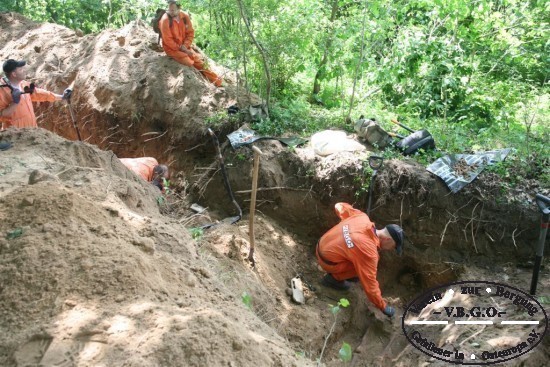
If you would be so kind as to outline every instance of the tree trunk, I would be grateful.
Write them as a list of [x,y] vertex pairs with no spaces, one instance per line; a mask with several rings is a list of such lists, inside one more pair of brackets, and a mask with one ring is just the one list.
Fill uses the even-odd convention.
[[362,27],[361,48],[359,60],[356,68],[354,78],[351,98],[350,99],[350,103],[348,113],[346,117],[345,122],[351,122],[350,116],[352,110],[355,97],[355,93],[357,81],[363,60],[364,56],[365,40],[365,27],[367,10],[367,4],[366,0],[363,11]]
[[[333,32],[333,28],[329,25],[328,33],[322,58],[320,62],[314,79],[313,88],[313,96],[317,95],[320,91],[321,87],[320,82],[323,77],[325,73],[324,68],[328,61],[328,57],[334,38]],[[333,0],[331,13],[330,20],[331,25],[334,21],[339,8],[339,0]]]
[[244,22],[248,32],[252,40],[259,52],[261,56],[263,64],[266,80],[266,103],[267,113],[269,117],[270,100],[271,90],[271,74],[268,62],[266,53],[262,45],[258,42],[253,33],[250,27],[249,21],[244,12],[244,7],[241,0],[237,0],[242,18]]

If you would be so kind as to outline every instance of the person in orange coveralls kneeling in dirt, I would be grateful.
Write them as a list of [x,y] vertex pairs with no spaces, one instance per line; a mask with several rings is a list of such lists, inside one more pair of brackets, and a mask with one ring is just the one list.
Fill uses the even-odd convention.
[[152,157],[144,157],[140,158],[120,158],[120,161],[130,170],[148,182],[150,182],[157,187],[163,192],[165,191],[165,182],[169,177],[168,169],[166,165],[159,165],[157,160]]
[[395,309],[387,304],[382,297],[377,277],[377,267],[379,259],[379,250],[396,250],[399,255],[403,252],[404,232],[398,225],[391,224],[380,230],[376,229],[374,224],[364,212],[353,208],[349,203],[336,203],[335,210],[342,221],[324,234],[318,242],[316,252],[319,264],[327,273],[322,280],[322,284],[339,290],[347,290],[350,286],[349,281],[360,281],[369,300],[387,316],[392,317],[395,313]]
[[28,83],[24,80],[26,77],[26,62],[9,59],[3,63],[3,70],[5,75],[0,82],[0,121],[3,129],[13,126],[18,128],[37,127],[37,122],[32,102],[51,102],[70,98],[72,92],[71,89],[66,89],[63,95],[59,95],[34,86],[34,83]]
[[167,55],[185,66],[194,67],[198,70],[211,82],[218,87],[221,87],[222,81],[214,72],[204,68],[204,62],[199,54],[193,51],[191,47],[194,37],[194,30],[189,15],[181,11],[179,6],[176,1],[168,1],[169,9],[162,17],[159,22],[159,27],[162,39],[162,46]]

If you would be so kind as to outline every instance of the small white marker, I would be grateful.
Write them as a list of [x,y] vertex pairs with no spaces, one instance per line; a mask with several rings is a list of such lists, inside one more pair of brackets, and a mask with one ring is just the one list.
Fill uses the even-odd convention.
[[486,292],[489,293],[491,293],[492,289],[490,288],[486,288]]
[[475,354],[471,354],[470,358],[473,360],[477,358],[476,357]]
[[446,291],[452,294],[454,293],[454,290],[452,289],[448,289],[450,290]]

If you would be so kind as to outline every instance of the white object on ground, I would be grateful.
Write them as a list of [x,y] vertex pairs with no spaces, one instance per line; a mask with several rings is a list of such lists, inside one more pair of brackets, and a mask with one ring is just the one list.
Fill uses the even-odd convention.
[[325,130],[314,134],[311,138],[311,143],[316,154],[321,156],[325,156],[339,152],[345,152],[364,151],[366,147],[351,137],[348,137],[344,131]]
[[305,303],[305,299],[303,291],[303,287],[301,279],[298,277],[296,277],[291,280],[292,298],[295,302],[299,304],[303,304]]

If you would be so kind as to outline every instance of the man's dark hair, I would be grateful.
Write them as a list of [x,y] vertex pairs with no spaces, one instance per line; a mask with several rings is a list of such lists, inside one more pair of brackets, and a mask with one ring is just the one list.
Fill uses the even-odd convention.
[[23,60],[18,61],[13,59],[7,59],[3,64],[3,70],[6,75],[7,76],[18,68],[26,65],[26,62]]
[[396,252],[400,255],[402,254],[404,245],[404,241],[405,235],[403,230],[400,226],[393,224],[392,224],[385,226],[388,231],[390,235],[396,244]]
[[167,178],[168,168],[166,165],[156,165],[153,170],[153,177],[154,179],[159,177],[163,178],[161,177]]

